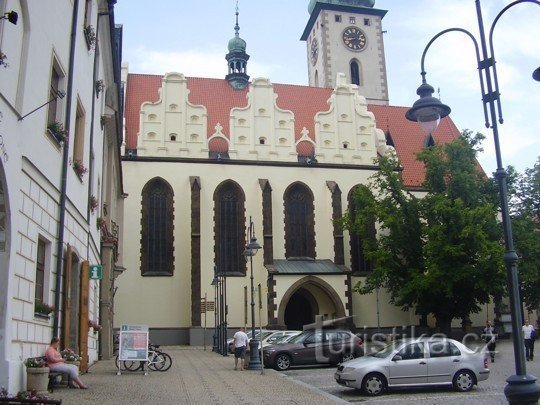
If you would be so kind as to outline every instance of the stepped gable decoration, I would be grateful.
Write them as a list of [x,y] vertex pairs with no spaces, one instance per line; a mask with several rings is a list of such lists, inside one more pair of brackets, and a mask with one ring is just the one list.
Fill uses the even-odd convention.
[[[217,158],[218,154],[229,153],[230,159],[296,162],[299,156],[309,156],[314,153],[319,163],[349,163],[361,165],[372,165],[372,159],[378,155],[395,152],[385,142],[383,132],[377,126],[391,132],[395,151],[403,168],[403,179],[408,187],[420,187],[424,178],[424,167],[414,156],[424,147],[424,135],[415,123],[405,119],[406,107],[367,105],[356,86],[343,84],[339,76],[335,89],[271,83],[268,79],[254,78],[249,87],[241,90],[233,89],[225,79],[183,77],[180,73],[169,73],[164,76],[128,74],[126,102],[126,149],[137,149],[137,156],[167,156],[197,158]],[[435,142],[448,142],[459,136],[459,131],[447,116],[433,135]],[[317,148],[313,151],[305,151],[295,146],[302,136],[304,127]],[[208,144],[208,140],[215,132],[215,126],[220,123],[221,132],[228,140]],[[346,132],[342,127],[351,129]]]

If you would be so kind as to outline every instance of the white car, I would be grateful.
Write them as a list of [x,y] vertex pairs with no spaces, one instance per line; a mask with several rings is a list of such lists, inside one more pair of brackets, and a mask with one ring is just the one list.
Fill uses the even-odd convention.
[[263,345],[263,348],[273,344],[284,341],[288,338],[290,338],[297,335],[301,333],[301,331],[291,330],[286,330],[282,331],[277,331],[268,336],[262,341]]
[[373,396],[381,394],[386,388],[397,387],[451,385],[458,391],[463,392],[469,391],[480,381],[488,380],[490,374],[487,357],[485,351],[473,351],[457,341],[446,338],[427,338],[399,340],[385,347],[381,351],[340,364],[334,376],[337,383],[344,386],[362,390],[365,394]]

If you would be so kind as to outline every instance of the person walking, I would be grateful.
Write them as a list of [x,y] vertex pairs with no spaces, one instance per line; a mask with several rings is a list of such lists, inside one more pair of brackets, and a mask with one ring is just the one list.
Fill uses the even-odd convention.
[[496,346],[497,332],[494,326],[492,326],[491,321],[488,320],[486,323],[486,327],[483,329],[483,333],[482,335],[484,340],[487,345],[487,348],[490,354],[491,362],[494,363],[495,361],[495,352]]
[[527,318],[522,328],[523,332],[524,341],[525,349],[526,353],[525,353],[527,361],[532,361],[534,356],[534,348],[535,330],[533,326],[529,324],[529,320]]
[[244,371],[245,356],[249,339],[245,332],[245,328],[241,326],[240,330],[235,333],[233,339],[233,344],[235,361],[235,365],[234,370],[238,370],[238,362],[240,358],[240,370]]

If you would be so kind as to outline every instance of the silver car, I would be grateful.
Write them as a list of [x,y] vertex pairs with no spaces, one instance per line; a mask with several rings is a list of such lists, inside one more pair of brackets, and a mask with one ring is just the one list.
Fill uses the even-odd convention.
[[394,342],[377,352],[364,357],[351,360],[339,365],[334,377],[337,383],[344,386],[363,390],[365,394],[373,396],[378,395],[383,392],[386,388],[397,387],[451,385],[458,391],[463,392],[469,391],[480,381],[487,380],[490,374],[487,357],[485,351],[472,351],[460,342],[446,338],[427,337],[416,339],[405,339]]

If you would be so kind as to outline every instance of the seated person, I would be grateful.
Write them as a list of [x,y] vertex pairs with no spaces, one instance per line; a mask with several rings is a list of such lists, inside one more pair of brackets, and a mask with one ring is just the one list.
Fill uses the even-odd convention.
[[47,366],[52,371],[65,373],[69,374],[70,381],[75,382],[76,385],[69,385],[73,388],[87,389],[89,387],[84,384],[81,380],[79,376],[79,371],[77,366],[72,364],[66,364],[60,353],[58,351],[58,347],[61,339],[54,337],[56,338],[52,338],[49,348],[46,350],[45,354]]

